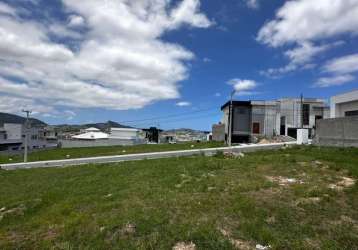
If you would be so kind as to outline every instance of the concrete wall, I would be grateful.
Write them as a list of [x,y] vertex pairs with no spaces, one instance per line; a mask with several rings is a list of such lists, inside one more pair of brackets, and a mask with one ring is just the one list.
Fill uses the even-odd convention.
[[213,141],[217,141],[221,142],[225,141],[225,124],[215,124],[214,126],[213,124],[212,131],[212,139]]
[[329,146],[352,147],[358,147],[358,116],[352,117],[339,118],[319,120],[317,123],[316,137],[314,141],[315,144],[323,146]]
[[331,118],[336,118],[343,117],[345,116],[345,112],[348,111],[358,110],[358,90],[354,91],[353,91],[339,95],[333,96],[331,99]]
[[134,145],[143,144],[145,140],[133,140],[115,139],[109,138],[111,139],[95,140],[60,140],[59,142],[61,147],[64,148],[75,148],[90,147],[111,146],[123,146]]

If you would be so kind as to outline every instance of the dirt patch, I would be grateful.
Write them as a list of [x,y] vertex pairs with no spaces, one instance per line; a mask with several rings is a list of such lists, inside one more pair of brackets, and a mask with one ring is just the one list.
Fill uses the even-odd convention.
[[192,242],[188,243],[184,242],[179,242],[171,249],[176,250],[196,250],[196,245]]
[[332,184],[329,184],[329,188],[334,190],[341,191],[347,188],[354,186],[356,182],[356,180],[352,178],[346,177],[342,177],[340,181],[336,183]]
[[22,204],[17,207],[10,209],[6,209],[5,207],[1,208],[0,213],[0,221],[7,216],[23,216],[25,214],[26,206],[23,204]]
[[220,233],[229,240],[232,245],[236,248],[244,250],[248,250],[255,249],[249,242],[238,239],[234,239],[232,236],[231,232],[227,230],[220,228],[219,229]]
[[298,199],[295,203],[295,205],[299,205],[304,204],[302,205],[311,204],[316,204],[320,202],[321,200],[321,198],[319,197],[311,197],[307,198],[302,198]]
[[269,181],[278,183],[281,186],[287,186],[293,184],[303,184],[304,182],[295,178],[290,178],[279,176],[266,176],[266,177]]
[[[106,241],[108,242],[113,241],[119,238],[132,236],[133,235],[136,233],[136,228],[135,224],[129,223],[126,224],[126,225],[120,228],[117,227],[114,231],[113,233],[109,232],[107,234]],[[105,229],[106,228],[103,228],[103,232]]]

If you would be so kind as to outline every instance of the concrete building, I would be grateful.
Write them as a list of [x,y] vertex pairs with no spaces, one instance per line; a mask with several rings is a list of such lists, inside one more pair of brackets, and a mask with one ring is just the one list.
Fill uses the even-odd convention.
[[139,138],[140,129],[130,128],[111,128],[109,137],[113,139],[129,140],[133,140],[137,141]]
[[27,133],[28,137],[28,149],[30,150],[43,149],[57,147],[57,140],[48,140],[46,136],[46,132],[45,128],[39,127],[32,127],[28,129],[22,124],[5,123],[1,129],[0,127],[0,151],[8,153],[15,153],[24,149],[24,145],[26,136]]
[[357,116],[358,114],[358,90],[357,90],[334,96],[331,98],[330,103],[331,110],[330,117],[333,118],[338,118],[352,116]]
[[[303,98],[303,106],[301,103],[301,99],[288,98],[271,101],[233,101],[232,114],[232,143],[243,142],[252,142],[254,137],[272,137],[276,135],[282,135],[296,137],[297,135],[297,129],[302,127],[310,130],[310,136],[313,136],[316,120],[330,117],[329,116],[329,107],[325,104],[324,100],[308,98]],[[225,127],[225,132],[224,137],[227,138],[229,131],[229,120],[230,102],[228,102],[221,107],[223,113],[223,117],[221,122]],[[213,129],[213,138],[215,133]]]

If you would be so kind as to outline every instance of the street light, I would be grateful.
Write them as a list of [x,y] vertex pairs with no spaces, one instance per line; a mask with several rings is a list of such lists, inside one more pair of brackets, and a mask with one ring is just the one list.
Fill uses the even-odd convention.
[[28,129],[29,119],[29,115],[33,112],[29,110],[22,110],[22,112],[26,113],[25,130],[25,135],[24,152],[24,162],[27,162],[28,150]]
[[233,111],[232,113],[233,96],[235,95],[236,91],[237,90],[233,90],[231,93],[230,98],[229,115],[229,125],[228,142],[228,146],[231,147],[232,143],[232,126],[233,120],[232,118],[233,114],[232,116]]

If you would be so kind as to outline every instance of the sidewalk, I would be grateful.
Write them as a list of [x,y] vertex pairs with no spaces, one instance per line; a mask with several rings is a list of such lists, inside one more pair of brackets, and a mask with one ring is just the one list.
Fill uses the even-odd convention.
[[117,162],[130,161],[150,159],[154,159],[176,157],[199,155],[203,154],[209,156],[216,154],[218,152],[253,152],[259,150],[263,150],[278,149],[286,145],[296,145],[296,142],[287,142],[285,143],[278,143],[255,145],[257,144],[249,145],[245,145],[230,147],[232,148],[226,147],[215,148],[199,149],[190,150],[170,151],[164,152],[146,153],[123,155],[107,156],[97,157],[83,158],[60,160],[43,161],[22,163],[6,164],[1,164],[0,168],[5,170],[28,169],[34,168],[53,167],[60,167],[90,164],[112,163]]

